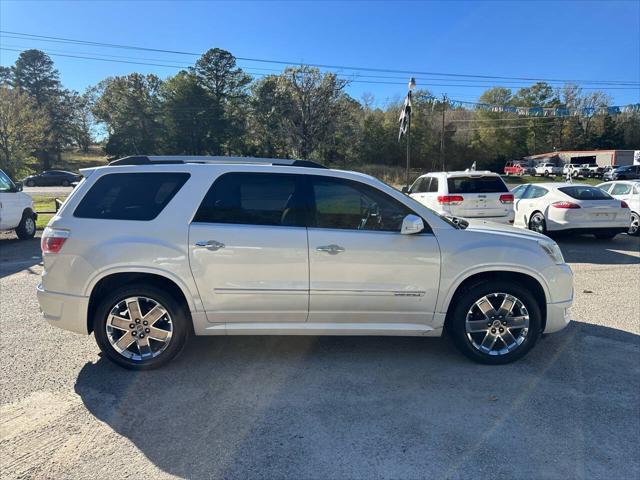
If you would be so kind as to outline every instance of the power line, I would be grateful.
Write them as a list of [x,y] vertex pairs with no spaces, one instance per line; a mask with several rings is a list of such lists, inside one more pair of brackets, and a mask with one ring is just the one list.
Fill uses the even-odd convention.
[[[177,61],[165,59],[136,57],[91,52],[60,50],[46,50],[49,52],[63,54],[70,54],[96,56],[100,56],[112,58],[120,58],[124,59],[157,62],[163,62],[178,63]],[[390,75],[370,75],[357,72],[351,73],[338,72],[333,70],[325,70],[331,73],[335,73],[347,77],[355,79],[360,78],[370,78],[393,79],[402,80],[405,84],[406,76]],[[459,85],[451,85],[454,86],[466,87],[465,83],[471,83],[480,81],[475,79],[441,78],[428,78],[414,77],[418,80],[458,82],[464,82]],[[240,66],[245,71],[256,71],[281,72],[283,69],[269,68],[248,67]],[[5,47],[10,47],[26,49],[38,48],[32,46],[4,44]],[[5,35],[0,35],[0,37],[24,40],[30,40],[27,38]],[[523,80],[510,80],[514,83],[520,83],[524,86],[529,86],[530,82]],[[505,86],[505,88],[521,88],[521,85]],[[185,68],[192,65],[186,64],[179,64]],[[615,83],[612,85],[627,85],[624,83]],[[553,81],[547,83],[553,83],[557,84],[562,82]],[[400,84],[395,82],[392,84]]]
[[[561,79],[534,77],[512,77],[493,75],[463,74],[458,73],[432,72],[366,67],[312,63],[304,63],[307,65],[322,68],[391,73],[395,73],[411,75],[444,76],[450,77],[509,80],[562,82],[569,83],[583,83],[619,85],[640,85],[640,83],[620,80],[593,80]],[[0,30],[7,38],[35,38],[45,41],[97,46],[111,48],[158,52],[179,55],[200,56],[200,53],[172,50],[91,41],[52,36],[38,35],[12,31]],[[300,62],[244,57],[239,57],[235,59],[244,61],[288,65],[299,65]]]
[[[54,53],[54,51],[43,51],[43,52],[51,56],[57,56],[69,58],[117,63],[158,67],[184,69],[188,68],[192,65],[186,65],[164,64],[152,62],[132,61],[114,58],[103,58],[95,56],[69,54],[67,53]],[[422,83],[422,85],[429,87],[452,87],[475,88],[483,88],[483,89],[500,87],[503,88],[521,88],[521,86],[514,86],[486,84],[466,85],[461,85],[446,83]],[[377,84],[405,86],[407,82],[397,82],[366,80],[355,80],[336,74],[340,79],[345,80],[351,83]],[[603,90],[634,90],[636,87],[583,87],[584,89]],[[21,52],[19,49],[0,47],[0,50],[6,51]],[[255,76],[265,76],[270,75],[265,73],[251,73]]]

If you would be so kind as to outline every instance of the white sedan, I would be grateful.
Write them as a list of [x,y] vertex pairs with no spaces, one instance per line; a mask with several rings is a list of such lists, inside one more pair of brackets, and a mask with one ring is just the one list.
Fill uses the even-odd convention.
[[596,186],[611,195],[611,196],[628,204],[631,211],[631,220],[627,234],[636,236],[640,235],[640,180],[625,181],[621,181],[605,182]]
[[630,210],[626,202],[614,198],[599,188],[589,185],[565,183],[540,183],[520,185],[513,190],[515,215],[514,226],[525,228],[545,234],[555,232],[594,234],[597,238],[608,239],[628,230],[630,222]]

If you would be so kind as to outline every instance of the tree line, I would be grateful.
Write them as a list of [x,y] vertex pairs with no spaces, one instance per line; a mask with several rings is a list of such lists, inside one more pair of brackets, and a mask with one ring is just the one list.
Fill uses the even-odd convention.
[[[163,80],[154,74],[133,73],[104,79],[81,94],[64,88],[51,58],[40,50],[23,50],[12,67],[0,67],[0,167],[12,175],[25,174],[35,158],[41,170],[53,167],[60,162],[62,150],[73,147],[85,152],[97,141],[109,157],[145,154],[226,155],[314,159],[331,166],[357,169],[365,165],[402,166],[405,161],[406,144],[398,142],[398,119],[403,98],[379,107],[371,94],[355,100],[345,92],[348,81],[310,66],[286,67],[281,73],[254,78],[239,67],[233,54],[215,47],[202,55],[191,67]],[[439,169],[444,161],[448,169],[467,168],[474,160],[479,168],[499,169],[507,160],[556,149],[640,149],[640,115],[540,118],[519,117],[516,113],[495,112],[454,107],[444,100],[434,100],[429,90],[414,91],[410,149],[413,167],[424,169]],[[558,89],[541,82],[520,89],[490,88],[481,95],[478,102],[496,105],[575,108],[608,106],[612,100],[602,92],[585,93],[579,86],[570,84]],[[444,157],[440,151],[443,137]]]

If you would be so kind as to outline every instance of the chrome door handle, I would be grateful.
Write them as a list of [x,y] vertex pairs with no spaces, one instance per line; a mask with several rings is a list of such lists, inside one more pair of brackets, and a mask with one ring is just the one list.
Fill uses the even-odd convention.
[[210,240],[206,241],[197,241],[195,244],[196,246],[201,247],[207,248],[207,249],[212,251],[216,251],[222,248],[225,248],[225,244],[222,243],[214,240]]
[[325,252],[330,254],[331,255],[335,255],[345,251],[345,248],[342,247],[338,245],[332,244],[331,245],[321,246],[317,247],[316,250],[320,252]]

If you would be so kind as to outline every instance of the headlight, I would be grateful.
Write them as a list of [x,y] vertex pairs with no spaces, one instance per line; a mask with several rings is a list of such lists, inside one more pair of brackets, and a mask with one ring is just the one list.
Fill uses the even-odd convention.
[[547,253],[556,264],[564,264],[565,262],[563,255],[557,243],[550,241],[538,241],[538,243],[543,250]]

